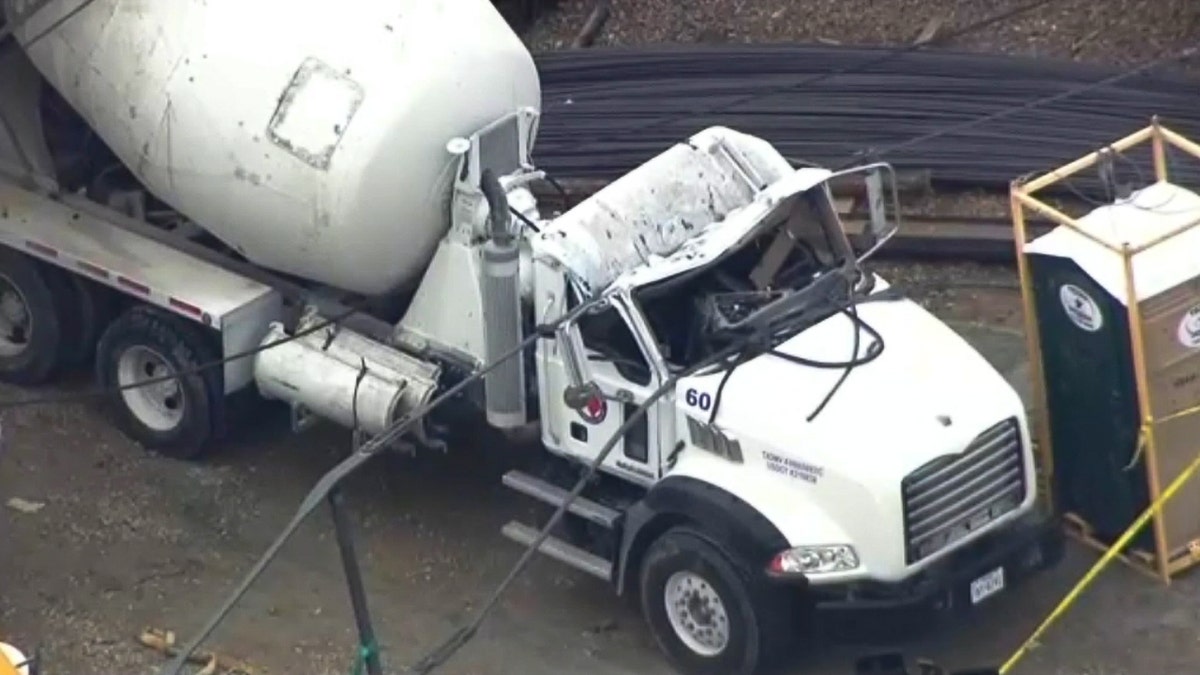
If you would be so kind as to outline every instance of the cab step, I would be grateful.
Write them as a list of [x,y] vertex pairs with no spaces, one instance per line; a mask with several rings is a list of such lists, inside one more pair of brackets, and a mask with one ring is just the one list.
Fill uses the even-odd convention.
[[[520,471],[513,470],[505,474],[502,479],[504,485],[514,490],[557,508],[565,502],[570,492],[546,481]],[[574,515],[611,530],[615,528],[621,517],[621,512],[583,497],[578,497],[570,504],[568,511]]]
[[[606,581],[611,581],[612,565],[610,561],[572,545],[558,538],[549,536],[538,547],[539,552],[562,563]],[[517,521],[511,521],[502,527],[502,533],[506,538],[525,546],[530,546],[539,537],[539,530]]]

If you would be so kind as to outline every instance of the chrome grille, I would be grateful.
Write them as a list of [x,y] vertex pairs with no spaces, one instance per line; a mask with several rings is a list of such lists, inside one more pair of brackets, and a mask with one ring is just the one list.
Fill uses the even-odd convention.
[[1027,492],[1019,427],[1016,418],[1009,418],[985,431],[975,438],[963,453],[940,457],[911,473],[902,482],[907,562],[913,564],[945,548],[1019,506]]

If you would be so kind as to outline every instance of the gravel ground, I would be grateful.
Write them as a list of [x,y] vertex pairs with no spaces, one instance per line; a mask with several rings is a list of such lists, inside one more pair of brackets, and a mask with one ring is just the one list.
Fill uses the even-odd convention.
[[[812,41],[846,44],[903,44],[915,40],[932,20],[941,22],[946,32],[1012,8],[1029,4],[1028,0],[772,0],[611,0],[612,15],[596,45],[643,45],[663,43],[704,43]],[[1052,0],[1045,6],[982,31],[953,40],[946,47],[1087,60],[1127,65],[1182,49],[1200,36],[1200,4],[1192,0]],[[594,0],[561,0],[559,9],[551,12],[527,34],[527,41],[535,51],[568,47],[595,4]]]
[[[346,451],[346,433],[322,427],[296,437],[288,434],[282,417],[267,415],[204,463],[182,463],[148,455],[119,435],[89,404],[10,409],[1,415],[7,441],[0,459],[0,505],[19,497],[22,508],[0,506],[0,634],[21,645],[42,647],[49,675],[153,674],[163,661],[132,640],[144,627],[168,628],[190,636],[268,544],[317,477]],[[499,526],[511,517],[530,517],[530,507],[500,487],[501,473],[530,459],[532,450],[466,438],[448,454],[385,458],[375,470],[351,480],[346,492],[361,539],[365,574],[390,673],[413,661],[463,622],[510,567],[519,551],[498,535]],[[526,674],[663,675],[668,673],[633,608],[614,599],[603,584],[544,560],[536,559],[474,641],[440,672],[459,675]],[[348,674],[354,636],[328,518],[322,513],[305,526],[208,646],[267,673]],[[1200,650],[1193,628],[1200,614],[1191,599],[1200,589],[1196,578],[1184,578],[1168,591],[1119,566],[1106,573],[1017,671],[1017,675],[1185,673]],[[1003,658],[1023,639],[1095,557],[1074,546],[1062,566],[1009,592],[975,613],[971,621],[861,633],[838,643],[812,638],[780,675],[849,675],[854,657],[896,646],[951,667],[974,666]],[[1012,274],[1001,267],[887,265],[879,270],[914,289],[920,299],[968,338],[1003,372],[1019,375],[1024,354]],[[0,386],[0,401],[30,394]]]

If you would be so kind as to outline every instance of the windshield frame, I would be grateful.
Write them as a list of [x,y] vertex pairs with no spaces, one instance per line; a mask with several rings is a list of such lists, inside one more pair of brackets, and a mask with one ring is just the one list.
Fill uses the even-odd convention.
[[[838,214],[828,179],[792,192],[775,200],[737,242],[701,264],[644,284],[627,286],[616,292],[627,304],[627,310],[651,344],[644,349],[652,349],[655,365],[669,372],[685,366],[677,366],[663,357],[660,340],[664,339],[654,328],[646,312],[646,298],[668,293],[674,288],[712,270],[734,255],[772,232],[787,230],[794,209],[807,207],[820,225],[819,231],[833,259],[802,287],[762,306],[730,329],[744,328],[752,323],[777,321],[790,315],[808,315],[809,311],[825,302],[830,306],[830,312],[818,312],[819,317],[813,316],[814,324],[838,309],[832,301],[843,285],[849,293],[858,292],[865,274]],[[805,200],[805,206],[799,205],[799,200]]]

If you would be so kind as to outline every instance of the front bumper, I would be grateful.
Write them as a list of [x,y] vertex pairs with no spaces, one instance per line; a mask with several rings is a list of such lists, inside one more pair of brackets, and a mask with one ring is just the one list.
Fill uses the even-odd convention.
[[1054,566],[1062,559],[1065,538],[1056,519],[1037,514],[1032,514],[1004,529],[986,536],[905,581],[893,584],[863,582],[834,586],[808,586],[815,611],[827,615],[848,614],[857,618],[864,613],[904,613],[971,609],[976,603],[972,601],[972,583],[990,574],[999,568],[1003,569],[1003,583],[999,591],[979,601],[978,605],[1009,590],[1013,585],[1038,572]]

